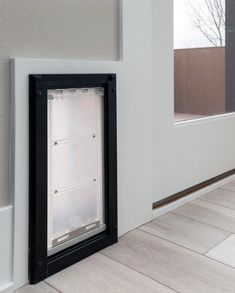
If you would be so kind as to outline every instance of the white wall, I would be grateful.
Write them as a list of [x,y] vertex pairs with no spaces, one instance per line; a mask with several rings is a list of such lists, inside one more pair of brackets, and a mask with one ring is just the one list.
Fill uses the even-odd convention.
[[174,112],[173,49],[173,0],[157,0],[153,1],[154,7],[153,11],[154,15],[153,38],[154,91],[153,104],[153,152],[154,156],[153,161],[153,203],[175,193],[230,170],[235,168],[235,114],[229,114],[225,116],[205,118],[200,120],[174,125]]
[[30,0],[1,0],[0,3],[0,207],[9,204],[9,180],[8,176],[9,164],[9,128],[10,94],[10,64],[9,59],[13,57],[58,58],[94,59],[99,60],[106,59],[115,61],[118,57],[118,31],[119,27],[118,22],[118,0],[42,0],[38,1]]
[[125,0],[123,4],[123,14],[120,19],[123,24],[123,33],[121,34],[123,59],[119,61],[88,61],[53,59],[35,59],[15,58],[14,63],[14,78],[12,84],[14,90],[15,104],[12,109],[15,117],[14,128],[15,150],[15,181],[14,192],[15,198],[14,203],[15,207],[14,230],[14,282],[15,288],[24,285],[28,279],[28,268],[27,264],[28,254],[28,130],[28,75],[42,73],[103,73],[112,72],[117,73],[117,111],[118,141],[118,227],[119,236],[150,220],[152,215],[152,20],[151,16],[152,8],[152,0]]

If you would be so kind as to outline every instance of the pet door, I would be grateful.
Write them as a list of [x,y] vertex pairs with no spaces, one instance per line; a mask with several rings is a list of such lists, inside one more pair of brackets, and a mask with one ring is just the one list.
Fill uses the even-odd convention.
[[30,275],[31,283],[35,283],[79,260],[117,241],[116,162],[116,94],[115,75],[37,75],[30,77]]

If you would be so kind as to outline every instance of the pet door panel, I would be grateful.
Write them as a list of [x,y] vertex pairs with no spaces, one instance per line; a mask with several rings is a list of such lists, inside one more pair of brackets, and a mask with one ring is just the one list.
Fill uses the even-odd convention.
[[49,255],[105,230],[104,216],[103,175],[103,160],[102,156],[103,144],[103,137],[102,132],[103,124],[102,120],[103,98],[103,88],[87,88],[85,89],[60,89],[48,91],[48,241]]
[[51,176],[51,181],[52,191],[64,188],[68,186],[75,186],[79,184],[90,182],[97,179],[101,175],[100,173],[98,156],[99,154],[99,140],[96,138],[85,138],[72,143],[64,143],[60,145],[55,146],[51,155],[51,164],[53,172]]
[[100,131],[98,123],[99,115],[98,108],[100,105],[100,96],[102,93],[102,88],[95,88],[91,89],[78,89],[49,91],[49,99],[55,97],[57,102],[52,103],[51,108],[52,106],[51,127],[52,132],[51,137],[54,141],[58,140],[75,139],[96,133]]
[[100,189],[99,182],[97,182],[77,189],[72,191],[65,192],[53,197],[53,206],[54,210],[53,225],[53,244],[56,245],[61,243],[67,240],[80,235],[99,227],[101,223],[99,205],[99,199],[100,201],[98,190]]

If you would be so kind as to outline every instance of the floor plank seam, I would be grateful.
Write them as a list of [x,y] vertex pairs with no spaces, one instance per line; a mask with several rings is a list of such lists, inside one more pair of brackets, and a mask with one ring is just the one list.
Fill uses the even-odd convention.
[[219,230],[229,233],[234,234],[234,232],[232,231],[226,230],[214,225],[200,221],[201,220],[192,219],[191,217],[183,215],[180,214],[175,211],[171,211],[171,213],[173,213],[177,215],[179,215],[187,219],[193,220],[199,223],[204,224],[205,224],[211,227],[216,228]]
[[61,291],[49,283],[48,284],[47,280],[42,281],[45,283],[50,287],[60,293],[65,293]]
[[235,194],[235,191],[224,187],[224,186],[219,187],[224,190],[231,191],[229,192],[234,192]]
[[209,250],[202,254],[205,255],[215,248],[219,245],[225,241],[230,237],[235,234],[232,233],[229,235],[224,239],[220,241],[215,245],[209,249]]
[[235,268],[230,265],[229,265],[225,263],[223,263],[223,262],[213,258],[206,255],[201,255],[203,256],[218,263],[219,263],[232,269],[235,270]]
[[223,207],[223,208],[227,208],[227,209],[235,211],[235,209],[233,208],[231,208],[227,206],[220,204],[214,202],[206,199],[198,198],[198,200],[207,202],[216,206]]
[[182,292],[178,291],[177,290],[173,288],[168,285],[164,284],[164,283],[149,276],[148,275],[143,273],[143,272],[137,270],[132,267],[125,264],[120,261],[118,261],[118,260],[111,257],[105,254],[101,251],[100,253],[110,259],[130,269],[140,274],[149,279],[150,279],[155,282],[162,285],[175,292],[180,293]]
[[[193,252],[195,252],[201,255],[203,255],[207,253],[218,245],[220,244],[227,239],[232,235],[234,234],[230,232],[230,234],[228,235],[223,239],[218,242],[209,249],[204,253],[201,253],[195,250],[188,248],[190,247],[185,246],[182,244],[177,243],[172,240],[169,240],[169,239],[162,236],[157,235],[145,230],[142,230],[140,226],[139,228],[136,228],[139,230],[143,232],[145,232],[151,235],[155,236],[159,238],[167,241],[171,243],[179,246],[183,248],[185,248]],[[229,233],[228,231],[227,233]]]
[[137,230],[141,230],[140,231],[155,237],[161,239],[170,243],[177,246],[187,250],[191,252],[201,256],[202,257],[204,257],[213,261],[219,263],[232,269],[235,270],[235,268],[229,265],[217,260],[212,258],[208,256],[192,250],[179,244],[177,244],[169,240],[167,240],[161,237],[150,233],[146,231],[144,231],[139,229]]
[[[207,200],[204,200],[200,198],[199,198],[195,200],[203,203],[204,202],[208,202]],[[216,207],[220,207],[222,206],[218,204],[213,202],[209,202],[211,205],[218,206]],[[224,208],[234,211],[234,209],[229,207],[224,207]],[[193,203],[193,202],[194,201],[190,202]]]
[[[163,215],[159,216],[159,217],[169,214],[173,214],[185,219],[187,219],[197,223],[205,225],[209,227],[215,228],[220,231],[225,232],[232,234],[234,234],[233,232],[225,230],[216,226],[206,223],[203,222],[189,217],[181,214],[179,214],[173,210]],[[150,222],[150,223],[158,219],[158,218],[155,219]],[[140,227],[147,225],[148,223],[145,224]]]

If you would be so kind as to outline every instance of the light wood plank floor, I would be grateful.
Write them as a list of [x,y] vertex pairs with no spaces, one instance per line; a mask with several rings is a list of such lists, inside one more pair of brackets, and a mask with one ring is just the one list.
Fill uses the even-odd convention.
[[26,286],[16,293],[54,293],[58,292],[67,293],[168,293],[178,292],[185,293],[235,293],[235,181],[234,181],[189,203],[146,224],[120,238],[118,243],[90,257],[34,286]]

